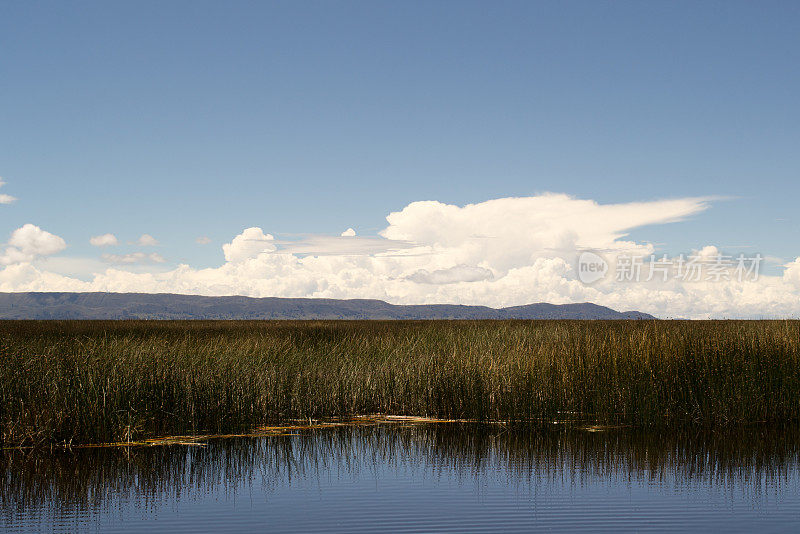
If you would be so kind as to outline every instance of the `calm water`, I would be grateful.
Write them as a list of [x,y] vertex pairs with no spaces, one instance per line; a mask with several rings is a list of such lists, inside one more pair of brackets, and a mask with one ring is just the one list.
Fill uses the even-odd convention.
[[41,530],[141,531],[400,532],[482,532],[550,530],[623,531],[738,531],[783,532],[800,530],[800,473],[797,466],[800,435],[796,430],[768,431],[757,428],[722,434],[560,430],[519,430],[469,425],[380,426],[322,430],[282,437],[212,440],[202,447],[173,446],[132,449],[92,449],[60,454],[4,453],[1,529],[13,532]]

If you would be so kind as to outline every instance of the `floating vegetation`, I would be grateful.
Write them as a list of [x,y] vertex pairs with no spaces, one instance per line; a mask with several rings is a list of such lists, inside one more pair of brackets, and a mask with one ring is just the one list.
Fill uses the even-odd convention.
[[[81,444],[70,444],[64,447],[70,449],[117,447],[142,447],[179,445],[192,446],[205,446],[209,440],[240,438],[251,438],[299,435],[303,432],[334,429],[344,427],[357,427],[384,424],[413,425],[443,423],[465,423],[470,421],[456,420],[446,420],[413,416],[377,415],[357,416],[343,420],[335,421],[311,421],[301,424],[269,425],[254,428],[247,432],[238,433],[170,436],[166,436],[142,439],[138,441],[131,441],[107,443]],[[26,448],[18,446],[8,446],[4,450],[10,450]]]

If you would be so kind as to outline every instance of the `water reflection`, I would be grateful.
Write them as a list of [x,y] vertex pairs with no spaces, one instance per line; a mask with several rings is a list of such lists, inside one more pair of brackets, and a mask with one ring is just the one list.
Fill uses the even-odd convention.
[[[437,424],[433,425],[381,425],[313,431],[290,436],[210,440],[205,446],[172,446],[125,449],[88,449],[52,453],[7,451],[2,455],[4,483],[2,489],[2,526],[6,529],[97,527],[106,530],[133,517],[146,521],[170,516],[187,530],[203,529],[196,516],[181,514],[182,503],[214,501],[220,513],[232,514],[230,520],[243,520],[240,498],[247,496],[247,518],[257,524],[268,516],[274,530],[297,528],[298,522],[279,523],[276,517],[290,513],[281,495],[291,495],[298,513],[314,515],[308,503],[318,503],[321,517],[357,498],[359,507],[372,507],[357,524],[364,528],[376,512],[388,518],[407,497],[410,504],[425,494],[422,507],[439,498],[439,510],[462,510],[458,501],[483,503],[486,513],[501,514],[510,521],[513,511],[528,506],[511,526],[543,526],[539,495],[577,495],[578,504],[601,492],[608,501],[620,490],[631,499],[631,488],[643,488],[644,496],[687,495],[701,491],[711,505],[741,506],[757,515],[775,504],[775,511],[797,512],[799,429],[750,427],[729,432],[613,430],[598,432],[570,429],[510,429],[500,426]],[[413,523],[421,530],[440,530],[441,523]],[[580,510],[570,510],[570,520],[580,521]],[[411,525],[399,515],[395,526]],[[477,526],[475,517],[459,527]],[[494,496],[503,507],[492,508]],[[599,526],[586,517],[586,526]],[[371,484],[381,491],[368,491]],[[509,512],[510,502],[518,506]]]

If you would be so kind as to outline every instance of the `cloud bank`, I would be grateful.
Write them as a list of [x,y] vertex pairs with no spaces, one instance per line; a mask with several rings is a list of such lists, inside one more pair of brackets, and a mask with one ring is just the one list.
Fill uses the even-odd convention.
[[[135,272],[112,266],[86,280],[46,271],[36,259],[63,250],[63,240],[30,224],[14,232],[3,257],[0,284],[1,291],[80,291],[169,292],[189,294],[343,298],[376,298],[399,304],[428,303],[478,304],[498,307],[540,302],[593,302],[620,310],[638,309],[662,317],[787,317],[800,315],[800,258],[786,265],[781,276],[762,276],[757,280],[736,280],[687,282],[675,279],[636,283],[618,282],[611,277],[587,286],[576,277],[576,260],[582,251],[593,250],[612,262],[622,254],[654,255],[654,244],[627,239],[628,231],[642,226],[677,222],[709,208],[709,199],[689,198],[607,205],[559,194],[546,194],[532,197],[497,199],[461,207],[434,201],[415,202],[387,216],[387,226],[375,237],[358,236],[348,230],[339,236],[309,236],[296,240],[280,240],[258,227],[247,228],[222,247],[224,262],[216,268],[197,269],[185,264],[162,272]],[[127,256],[107,257],[106,261],[125,265]],[[141,257],[129,262],[157,262],[163,258]],[[711,244],[701,252],[707,255],[718,250]]]

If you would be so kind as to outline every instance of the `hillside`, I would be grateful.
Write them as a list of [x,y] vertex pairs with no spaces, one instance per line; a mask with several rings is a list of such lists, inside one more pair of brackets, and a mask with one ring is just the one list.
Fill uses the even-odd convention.
[[394,305],[378,300],[359,299],[349,300],[298,298],[254,298],[239,296],[214,297],[171,294],[119,293],[31,293],[0,293],[0,319],[655,319],[650,315],[639,312],[618,312],[609,308],[589,303],[556,305],[543,303],[497,309],[479,306],[449,305]]

